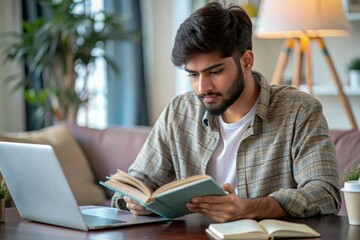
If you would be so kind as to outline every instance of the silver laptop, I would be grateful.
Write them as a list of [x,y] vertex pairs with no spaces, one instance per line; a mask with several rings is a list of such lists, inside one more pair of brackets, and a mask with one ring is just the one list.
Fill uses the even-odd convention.
[[52,147],[48,145],[18,143],[4,142],[0,142],[0,170],[7,185],[19,213],[24,219],[44,223],[71,228],[87,231],[90,230],[124,226],[154,222],[167,221],[167,219],[156,216],[136,216],[127,211],[122,211],[114,208],[97,206],[85,206],[79,207],[76,201]]

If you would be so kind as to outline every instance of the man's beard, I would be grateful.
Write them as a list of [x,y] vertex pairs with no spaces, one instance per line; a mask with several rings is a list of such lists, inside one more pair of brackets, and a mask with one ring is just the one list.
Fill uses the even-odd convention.
[[242,93],[244,89],[244,75],[241,69],[238,70],[239,73],[235,80],[231,86],[226,94],[226,95],[230,97],[226,99],[217,106],[209,104],[207,105],[202,101],[203,97],[208,96],[214,95],[222,97],[224,96],[224,94],[216,92],[209,92],[198,95],[198,96],[202,103],[205,107],[209,114],[213,115],[218,116],[222,114],[239,98]]

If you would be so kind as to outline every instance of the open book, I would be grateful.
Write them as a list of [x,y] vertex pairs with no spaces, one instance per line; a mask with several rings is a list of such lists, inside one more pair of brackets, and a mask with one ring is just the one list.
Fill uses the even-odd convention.
[[218,223],[210,224],[206,232],[211,236],[216,239],[272,239],[277,238],[312,237],[320,237],[320,234],[308,226],[304,224],[294,223],[278,220],[268,219],[257,222],[257,220],[245,219],[236,221],[224,223]]
[[186,207],[186,203],[190,201],[193,197],[213,195],[225,195],[227,194],[218,183],[216,183],[209,175],[197,175],[165,184],[153,192],[142,182],[138,179],[129,175],[125,172],[118,170],[117,172],[109,177],[107,181],[99,183],[116,192],[129,197],[161,216],[168,218],[176,218],[191,213]]

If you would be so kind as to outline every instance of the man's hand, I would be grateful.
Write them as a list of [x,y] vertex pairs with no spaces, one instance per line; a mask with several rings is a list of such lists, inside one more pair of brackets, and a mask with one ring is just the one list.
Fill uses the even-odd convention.
[[211,196],[197,197],[193,198],[191,202],[187,203],[187,206],[190,211],[200,213],[207,215],[212,218],[216,221],[220,222],[224,222],[247,218],[255,219],[268,218],[273,218],[280,217],[288,215],[276,200],[270,197],[252,198],[241,198],[235,193],[234,188],[228,183],[223,185],[224,190],[228,192],[229,194],[225,196]]
[[141,205],[137,202],[133,200],[126,196],[124,196],[124,200],[126,203],[126,207],[129,209],[132,214],[137,215],[149,215],[153,213],[153,212],[147,209]]

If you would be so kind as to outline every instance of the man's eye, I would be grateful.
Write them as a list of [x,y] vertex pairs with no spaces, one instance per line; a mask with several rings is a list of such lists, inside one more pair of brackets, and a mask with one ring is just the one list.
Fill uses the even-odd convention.
[[199,77],[197,76],[200,74],[197,73],[188,73],[188,77],[193,78]]
[[212,75],[216,75],[220,74],[223,70],[224,69],[218,69],[220,70],[210,71],[209,74]]

